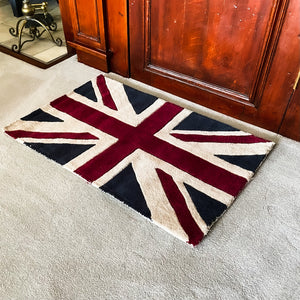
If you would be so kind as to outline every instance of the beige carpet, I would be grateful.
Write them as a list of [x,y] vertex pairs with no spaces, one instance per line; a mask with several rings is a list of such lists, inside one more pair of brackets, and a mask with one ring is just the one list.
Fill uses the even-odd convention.
[[[299,253],[300,241],[299,233],[300,205],[300,144],[216,113],[175,97],[174,102],[269,139],[276,140],[278,144],[251,183],[198,247],[194,249],[165,232],[109,196],[91,186],[58,165],[1,133],[0,142],[0,299],[298,299],[300,293],[299,282],[300,257]],[[75,56],[47,70],[42,70],[0,53],[0,124],[1,128],[76,87],[99,74],[99,71],[76,62]],[[137,86],[168,99],[170,95],[126,79],[127,84]],[[114,78],[120,77],[110,74]]]

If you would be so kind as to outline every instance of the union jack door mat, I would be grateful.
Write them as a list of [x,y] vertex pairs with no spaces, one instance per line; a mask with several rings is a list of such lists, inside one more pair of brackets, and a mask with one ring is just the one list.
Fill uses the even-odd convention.
[[77,174],[95,186],[112,195],[153,222],[180,239],[194,246],[200,242],[214,223],[228,208],[253,175],[274,145],[274,143],[252,135],[135,89],[100,75],[71,92],[55,100],[48,105],[33,112],[5,128],[7,134]]

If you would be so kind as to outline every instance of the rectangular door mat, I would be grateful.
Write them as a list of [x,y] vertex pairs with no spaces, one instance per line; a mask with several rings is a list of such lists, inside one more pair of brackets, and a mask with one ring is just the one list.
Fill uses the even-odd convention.
[[77,174],[95,186],[110,194],[175,236],[192,245],[197,245],[207,233],[216,220],[224,213],[254,174],[274,145],[273,143],[196,113],[100,75],[71,92],[53,101],[48,105],[33,112],[4,129],[7,134]]

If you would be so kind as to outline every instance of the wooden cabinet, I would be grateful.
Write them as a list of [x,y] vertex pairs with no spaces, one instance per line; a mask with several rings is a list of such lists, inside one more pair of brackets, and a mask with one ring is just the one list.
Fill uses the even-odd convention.
[[73,40],[67,42],[68,44],[76,49],[78,57],[78,60],[94,66],[105,71],[108,71],[108,53],[106,45],[106,39],[105,34],[106,30],[104,20],[104,9],[102,0],[93,0],[89,1],[81,0],[68,0],[68,6],[71,18],[70,19],[72,24]]
[[127,28],[128,24],[127,13],[127,4],[126,0],[92,0],[88,1],[82,0],[60,0],[59,2],[62,18],[64,30],[68,46],[76,49],[77,56],[79,61],[91,66],[107,72],[112,71],[124,76],[129,76],[129,70],[128,37]]
[[195,0],[95,0],[88,1],[80,0],[60,0],[65,32],[69,45],[76,49],[79,60],[87,64],[105,71],[111,71],[124,76],[128,76],[226,114],[296,139],[300,140],[299,102],[299,91],[294,89],[300,63],[300,0],[248,0],[244,1],[230,0],[213,0],[209,1]]

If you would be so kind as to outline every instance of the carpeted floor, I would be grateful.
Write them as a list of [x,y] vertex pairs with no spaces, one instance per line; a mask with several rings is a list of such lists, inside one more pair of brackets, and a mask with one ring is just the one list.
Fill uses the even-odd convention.
[[[300,144],[227,117],[175,97],[175,102],[204,114],[266,138],[276,140],[278,144],[251,182],[228,211],[198,247],[194,249],[165,232],[105,194],[91,186],[58,165],[1,133],[0,140],[0,299],[298,299],[299,294],[300,244],[299,232],[300,206]],[[99,71],[76,62],[75,56],[47,70],[42,70],[0,53],[0,124],[1,128],[76,87],[99,74]],[[170,95],[125,78],[128,85],[139,86],[168,100]],[[113,78],[121,78],[110,73]]]

